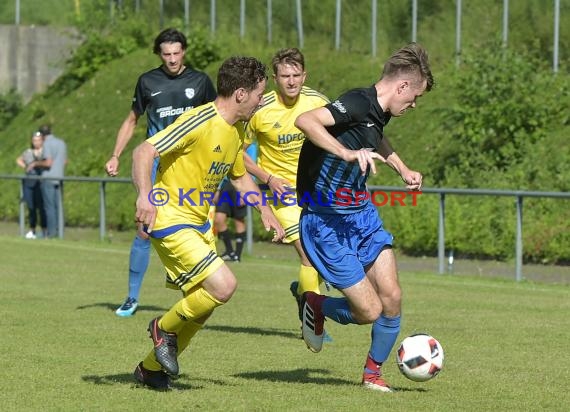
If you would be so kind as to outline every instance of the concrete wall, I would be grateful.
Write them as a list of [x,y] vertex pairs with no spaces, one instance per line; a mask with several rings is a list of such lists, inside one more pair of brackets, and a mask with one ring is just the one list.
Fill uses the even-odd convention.
[[49,85],[53,83],[62,72],[73,49],[79,42],[77,35],[72,29],[64,29],[45,26],[32,26],[0,25],[0,93],[5,93],[11,89],[16,89],[23,97],[27,103],[35,93],[45,91]]

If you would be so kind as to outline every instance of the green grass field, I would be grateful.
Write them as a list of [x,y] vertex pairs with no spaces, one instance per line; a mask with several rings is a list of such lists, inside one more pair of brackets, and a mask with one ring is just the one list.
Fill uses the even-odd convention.
[[570,323],[570,290],[568,286],[462,276],[444,276],[405,272],[400,274],[404,295],[403,329],[399,339],[418,330],[431,333],[441,341],[446,355],[443,373],[428,383],[416,383],[405,379],[397,370],[393,353],[385,368],[385,376],[399,392],[391,394],[373,393],[358,386],[370,334],[369,326],[344,326],[328,321],[326,327],[335,340],[316,355],[308,351],[299,336],[296,308],[287,288],[297,269],[289,249],[271,245],[256,245],[256,254],[233,266],[239,280],[238,290],[229,304],[219,308],[180,359],[182,374],[173,392],[159,393],[136,386],[131,371],[152,346],[146,332],[147,322],[167,309],[180,295],[163,287],[163,272],[159,261],[154,254],[142,291],[142,307],[132,319],[116,318],[113,311],[126,294],[128,242],[101,243],[92,241],[30,241],[1,235],[0,271],[2,319],[0,377],[3,411],[43,410],[88,411],[162,410],[315,411],[381,410],[400,411],[503,411],[568,410],[570,373]]

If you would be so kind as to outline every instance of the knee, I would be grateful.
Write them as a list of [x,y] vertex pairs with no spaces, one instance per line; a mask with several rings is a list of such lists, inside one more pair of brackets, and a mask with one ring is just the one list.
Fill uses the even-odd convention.
[[369,303],[366,307],[361,309],[359,312],[354,314],[354,318],[356,319],[359,324],[368,324],[372,323],[379,317],[382,312],[383,308],[382,303],[378,300]]
[[236,278],[226,279],[226,281],[222,284],[216,285],[216,288],[210,292],[214,298],[223,303],[225,303],[229,301],[233,295],[237,288],[237,282]]

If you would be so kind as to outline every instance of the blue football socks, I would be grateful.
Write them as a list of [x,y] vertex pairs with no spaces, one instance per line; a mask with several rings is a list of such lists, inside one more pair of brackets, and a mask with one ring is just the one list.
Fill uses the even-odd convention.
[[400,330],[400,316],[392,317],[388,317],[383,314],[374,322],[372,329],[372,339],[370,351],[370,357],[378,363],[384,362],[388,357],[395,343]]
[[133,241],[130,252],[129,269],[129,297],[136,299],[138,302],[141,287],[145,273],[148,267],[150,258],[150,248],[151,244],[150,239],[142,239],[137,235]]
[[325,316],[330,319],[342,324],[357,323],[353,318],[351,314],[350,308],[348,302],[346,298],[339,298],[327,297],[322,304],[322,311]]

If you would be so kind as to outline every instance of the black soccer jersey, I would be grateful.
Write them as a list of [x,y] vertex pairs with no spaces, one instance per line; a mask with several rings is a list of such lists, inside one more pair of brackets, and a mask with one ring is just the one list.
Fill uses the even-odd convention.
[[[300,153],[297,176],[297,183],[298,201],[301,206],[306,206],[311,210],[326,213],[351,213],[364,207],[366,202],[355,198],[356,193],[362,193],[366,191],[366,184],[369,174],[369,169],[363,177],[358,162],[347,162],[325,150],[316,146],[306,138]],[[390,119],[390,115],[382,110],[378,102],[376,88],[373,86],[369,88],[352,89],[325,106],[332,114],[336,124],[326,129],[346,147],[353,150],[366,149],[376,152],[383,137],[383,129]]]
[[185,111],[194,107],[213,101],[216,97],[216,92],[211,80],[205,73],[186,67],[183,72],[176,76],[171,76],[159,67],[142,74],[138,79],[133,99],[132,110],[140,116],[147,111],[147,137],[150,137],[174,122],[177,117]]

